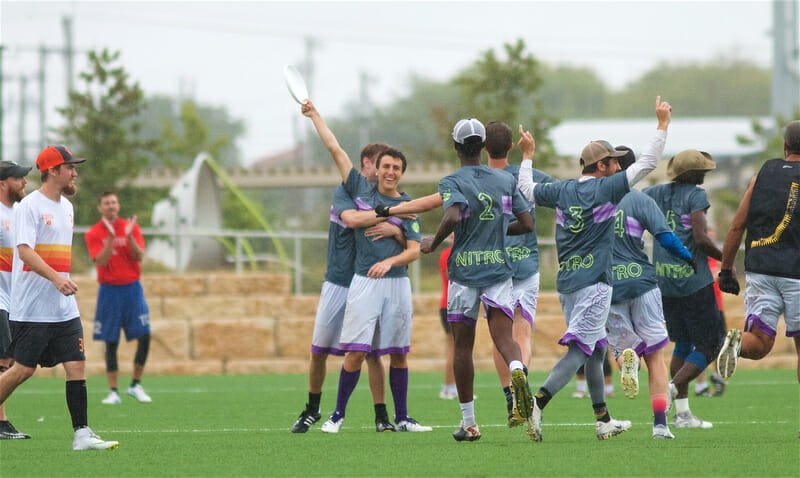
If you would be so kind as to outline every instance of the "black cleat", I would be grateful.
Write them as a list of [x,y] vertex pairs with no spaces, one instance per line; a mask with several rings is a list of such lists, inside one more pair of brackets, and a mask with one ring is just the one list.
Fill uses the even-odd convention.
[[29,435],[24,433],[18,432],[12,424],[8,421],[2,421],[0,424],[0,440],[26,439],[30,439],[32,437]]
[[291,430],[292,433],[306,433],[311,425],[315,423],[320,420],[321,416],[319,410],[313,413],[306,409],[301,412],[301,413],[297,420],[292,427]]
[[388,418],[376,418],[375,422],[376,428],[376,432],[392,432],[396,431],[395,426],[390,422]]
[[480,439],[481,435],[477,425],[469,426],[465,426],[462,420],[460,428],[453,433],[454,440],[459,441],[475,441]]

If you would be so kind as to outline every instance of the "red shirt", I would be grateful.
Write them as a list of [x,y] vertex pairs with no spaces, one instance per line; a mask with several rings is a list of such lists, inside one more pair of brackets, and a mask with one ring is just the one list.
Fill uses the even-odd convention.
[[440,302],[440,309],[447,309],[448,283],[448,274],[447,263],[452,247],[449,247],[441,252],[439,259],[439,269],[442,281],[442,294]]
[[[115,234],[111,255],[106,266],[96,265],[98,282],[102,284],[125,285],[132,283],[139,279],[141,274],[141,264],[134,259],[125,232],[127,221],[118,217],[114,224]],[[102,250],[104,240],[110,235],[102,220],[87,231],[85,238],[90,257],[94,260]],[[138,223],[133,228],[132,235],[140,247],[144,248],[145,244]]]

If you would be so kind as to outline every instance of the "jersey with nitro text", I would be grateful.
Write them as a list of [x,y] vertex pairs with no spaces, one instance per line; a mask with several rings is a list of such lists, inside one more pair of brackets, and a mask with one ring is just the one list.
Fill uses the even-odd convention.
[[503,282],[512,276],[510,261],[507,255],[507,238],[506,233],[509,223],[515,216],[531,210],[531,204],[522,195],[516,185],[516,181],[513,175],[505,171],[482,165],[478,166],[463,166],[453,173],[440,180],[438,189],[443,201],[443,209],[458,204],[460,209],[460,220],[454,231],[454,241],[448,262],[448,274],[450,280],[469,287],[485,287]]
[[612,247],[614,223],[617,205],[630,189],[626,174],[622,173],[607,177],[584,176],[579,179],[562,180],[549,184],[537,184],[533,192],[535,204],[556,209],[556,230],[555,237],[559,260],[559,270],[557,276],[557,291],[563,294],[571,293],[601,281],[611,286]]
[[[393,238],[382,238],[374,241],[365,234],[366,228],[357,228],[354,233],[356,248],[355,273],[366,277],[370,268],[375,264],[388,258],[398,255],[404,251],[404,247]],[[350,195],[357,211],[373,210],[377,205],[384,205],[390,207],[413,199],[408,194],[402,193],[396,197],[386,196],[379,191],[377,186],[371,183],[354,168],[352,168],[344,186],[345,191]],[[420,242],[420,227],[418,219],[389,218],[388,222],[401,228],[406,240]],[[393,267],[383,276],[387,278],[394,277],[407,277],[407,265]]]
[[74,294],[66,297],[48,280],[28,268],[19,257],[19,245],[26,245],[39,255],[46,264],[65,277],[69,277],[74,220],[73,206],[66,197],[61,196],[60,201],[52,201],[37,190],[25,197],[16,207],[13,222],[15,226],[15,243],[13,263],[10,320],[24,322],[54,323],[67,321],[80,317]]
[[618,205],[614,223],[614,252],[612,270],[612,303],[620,303],[632,300],[657,287],[655,269],[644,250],[643,234],[646,229],[653,237],[671,231],[664,216],[653,199],[640,191],[632,189]]
[[[113,241],[111,255],[106,266],[96,265],[98,283],[114,285],[127,285],[139,280],[141,273],[141,263],[134,258],[125,231],[127,224],[127,220],[118,217],[113,225],[115,231]],[[102,220],[89,229],[85,236],[86,244],[90,257],[94,260],[102,250],[104,241],[109,237],[109,232]],[[135,224],[132,231],[133,238],[141,248],[146,247],[139,226]]]
[[[526,279],[536,274],[539,270],[539,264],[538,243],[535,229],[529,233],[521,235],[507,237],[506,252],[511,264],[512,270],[512,277],[515,279]],[[532,175],[534,183],[551,183],[555,181],[552,177],[538,170],[533,170]],[[518,181],[520,166],[508,164],[503,170],[512,174],[517,182]],[[535,212],[533,208],[530,211],[531,216],[535,219]]]
[[643,192],[654,199],[664,215],[671,230],[691,253],[697,265],[698,271],[694,272],[691,265],[672,255],[657,242],[653,245],[653,256],[659,288],[664,297],[684,297],[692,294],[714,282],[708,263],[708,256],[698,248],[694,240],[690,214],[700,211],[706,211],[710,206],[705,190],[694,185],[671,182],[646,188]]

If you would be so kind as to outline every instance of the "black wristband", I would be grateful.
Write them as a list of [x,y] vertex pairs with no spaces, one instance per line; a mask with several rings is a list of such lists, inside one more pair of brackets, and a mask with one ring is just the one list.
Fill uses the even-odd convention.
[[388,206],[383,205],[379,205],[374,208],[377,217],[390,217],[390,215],[389,211],[390,207]]

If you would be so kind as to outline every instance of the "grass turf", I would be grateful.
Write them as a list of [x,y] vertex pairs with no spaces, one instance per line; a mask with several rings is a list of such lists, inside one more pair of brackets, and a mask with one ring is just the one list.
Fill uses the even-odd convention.
[[[7,401],[8,415],[19,430],[32,434],[32,440],[0,441],[0,476],[387,476],[496,476],[514,474],[560,476],[797,476],[800,469],[800,391],[794,370],[739,370],[722,398],[695,397],[691,390],[690,405],[694,414],[715,424],[710,430],[672,429],[676,440],[652,440],[652,410],[647,396],[646,373],[641,372],[641,392],[635,400],[625,399],[615,373],[616,397],[607,399],[612,416],[634,422],[630,431],[601,443],[596,439],[590,400],[570,398],[574,382],[561,391],[545,410],[542,444],[529,441],[523,427],[510,429],[505,426],[505,401],[494,373],[476,374],[476,416],[483,436],[478,442],[456,443],[451,436],[461,418],[457,401],[438,399],[441,374],[411,373],[409,394],[410,414],[422,424],[435,426],[432,433],[375,433],[372,402],[364,373],[351,399],[344,425],[338,436],[321,433],[317,422],[307,434],[292,434],[288,431],[307,399],[307,376],[301,375],[147,377],[144,385],[154,401],[148,404],[138,403],[121,388],[123,404],[111,406],[99,403],[108,391],[103,377],[89,378],[89,423],[103,439],[121,441],[117,450],[72,452],[70,419],[65,405],[63,379],[33,377]],[[323,422],[334,407],[338,376],[330,374],[323,392]],[[531,373],[531,385],[537,387],[547,378],[545,373]],[[392,415],[391,394],[387,392],[388,407]]]

